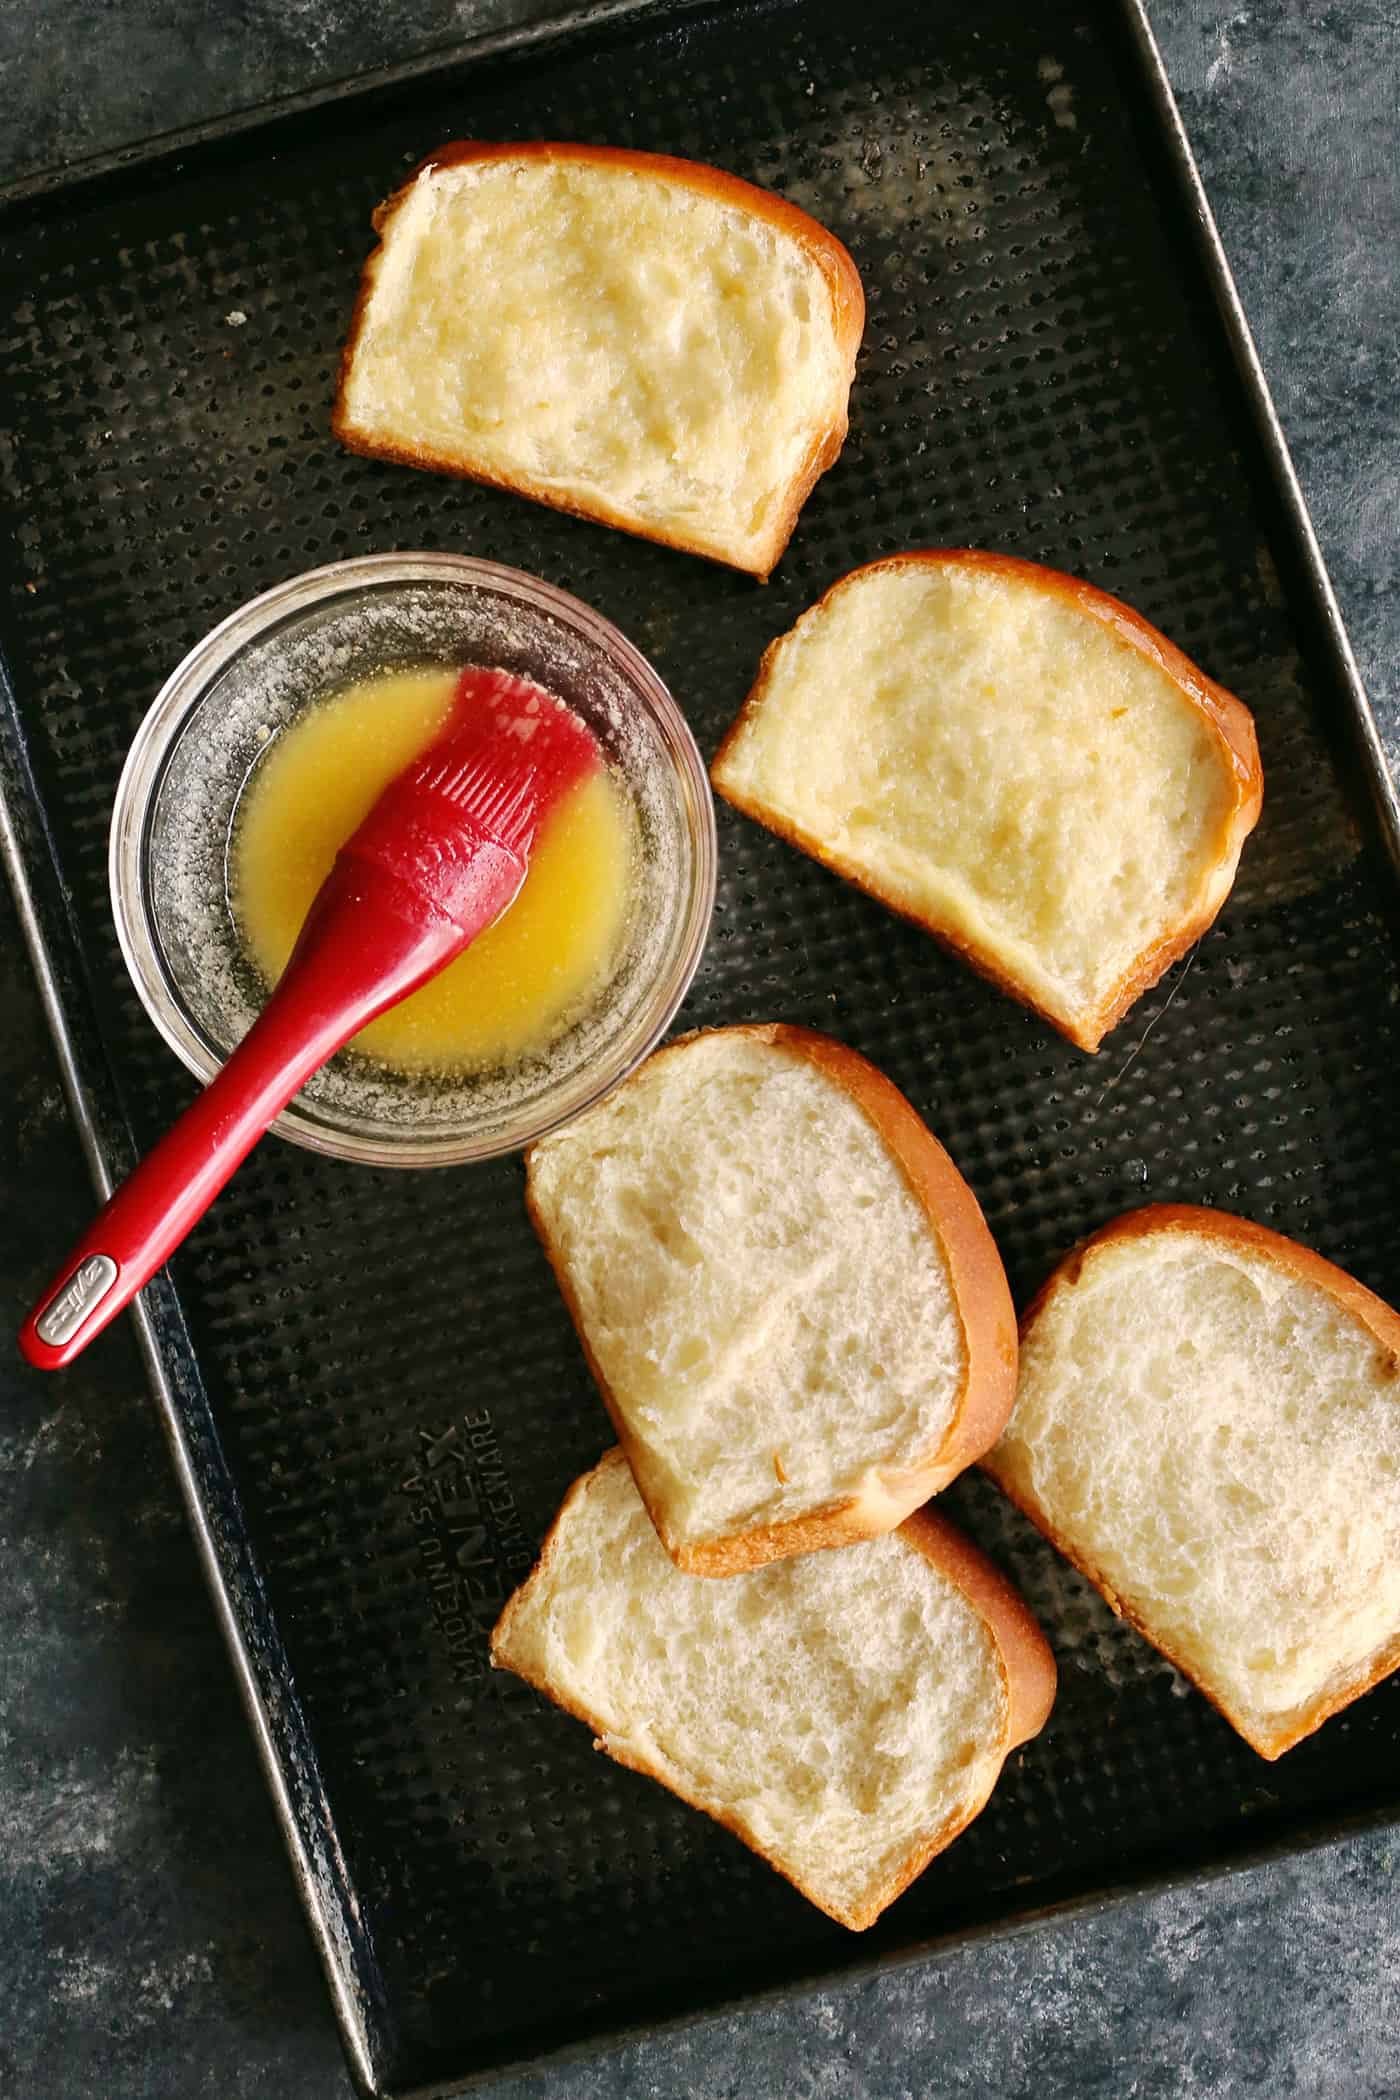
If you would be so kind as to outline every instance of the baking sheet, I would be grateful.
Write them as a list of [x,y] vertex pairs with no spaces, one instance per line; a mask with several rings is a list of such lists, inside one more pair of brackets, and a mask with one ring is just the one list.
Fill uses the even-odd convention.
[[[708,956],[677,1026],[777,1016],[828,1029],[873,1056],[910,1095],[973,1182],[1022,1298],[1073,1237],[1139,1200],[1212,1201],[1293,1233],[1400,1299],[1393,802],[1308,534],[1134,9],[1100,0],[1044,7],[781,3],[655,9],[379,84],[56,184],[25,184],[0,216],[0,503],[5,513],[0,627],[13,679],[2,726],[4,842],[99,1181],[157,1135],[189,1090],[127,988],[105,900],[106,819],[125,748],[157,685],[201,632],[252,593],[311,564],[384,547],[451,547],[527,568],[595,603],[654,659],[711,753],[766,643],[846,568],[910,544],[988,544],[1083,573],[1136,605],[1255,710],[1265,762],[1266,810],[1219,925],[1090,1060],[837,879],[722,807],[720,901]],[[572,1478],[608,1440],[604,1417],[521,1207],[519,1163],[431,1174],[372,1173],[271,1145],[245,1169],[147,1302],[143,1340],[359,2081],[399,2093],[1021,1921],[1040,1910],[1400,1809],[1393,1756],[1400,1691],[1386,1686],[1276,1766],[1265,1766],[978,1478],[958,1483],[945,1504],[1018,1581],[1057,1647],[1062,1693],[1047,1734],[1014,1758],[988,1811],[868,1936],[846,1936],[704,1818],[592,1754],[585,1731],[485,1665],[484,1635]],[[333,372],[376,201],[433,145],[468,135],[594,138],[707,158],[788,195],[835,229],[859,262],[870,306],[845,455],[814,493],[769,587],[492,492],[342,455],[326,428]]]

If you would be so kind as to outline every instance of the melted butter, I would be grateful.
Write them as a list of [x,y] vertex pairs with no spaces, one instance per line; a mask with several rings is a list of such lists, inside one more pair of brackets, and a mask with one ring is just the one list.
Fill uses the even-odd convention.
[[[635,854],[635,826],[629,802],[608,772],[600,771],[574,789],[547,820],[532,850],[526,880],[511,907],[441,974],[361,1031],[351,1047],[405,1071],[456,1070],[506,1065],[543,1049],[597,999],[618,956],[627,921]],[[249,776],[235,819],[230,868],[234,912],[245,946],[266,983],[275,984],[339,847],[352,834],[385,786],[421,750],[447,719],[457,678],[449,669],[383,673],[315,706],[270,745]]]

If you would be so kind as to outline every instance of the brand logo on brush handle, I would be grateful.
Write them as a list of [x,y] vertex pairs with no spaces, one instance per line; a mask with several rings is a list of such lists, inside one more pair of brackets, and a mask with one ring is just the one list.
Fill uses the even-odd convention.
[[89,1313],[115,1283],[118,1271],[116,1262],[106,1254],[87,1256],[47,1306],[37,1323],[36,1331],[40,1339],[49,1346],[62,1346],[75,1334]]

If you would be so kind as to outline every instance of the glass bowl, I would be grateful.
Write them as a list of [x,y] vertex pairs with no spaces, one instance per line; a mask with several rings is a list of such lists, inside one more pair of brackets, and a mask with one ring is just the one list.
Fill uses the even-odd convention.
[[335,1157],[382,1166],[442,1166],[517,1150],[574,1117],[626,1076],[661,1038],[688,988],[706,941],[716,886],[715,812],[704,767],[683,715],[655,671],[617,629],[573,597],[541,581],[487,561],[440,553],[373,555],[315,569],[256,598],[211,631],[168,678],[137,734],[118,785],[110,839],[110,882],[118,939],[138,994],[157,1029],[191,1071],[207,1083],[250,1025],[267,994],[241,944],[230,903],[229,853],[236,809],[249,773],[272,738],[317,701],[381,670],[426,665],[496,664],[531,677],[567,701],[592,727],[635,808],[640,842],[634,902],[619,961],[594,1007],[539,1055],[500,1071],[449,1075],[404,1073],[345,1052],[314,1077],[271,1127],[294,1143]]

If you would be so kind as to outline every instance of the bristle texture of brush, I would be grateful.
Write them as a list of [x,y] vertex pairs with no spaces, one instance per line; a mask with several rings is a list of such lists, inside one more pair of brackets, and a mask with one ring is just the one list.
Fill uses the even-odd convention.
[[454,766],[448,754],[412,783],[413,792],[450,804],[461,817],[514,853],[527,853],[538,825],[540,810],[539,782],[535,766],[527,760],[514,773],[501,774],[499,747],[493,744],[489,751],[475,750]]
[[424,789],[456,805],[511,850],[525,852],[547,811],[602,760],[594,734],[565,703],[539,685],[502,669],[469,667],[461,674],[448,723],[423,758],[436,762],[424,777]]
[[465,833],[483,834],[515,856],[525,857],[544,818],[563,796],[601,763],[601,751],[591,731],[565,703],[536,684],[499,668],[468,667],[461,674],[447,721],[437,736],[385,791],[351,844],[361,857],[378,857],[393,830],[408,824],[420,836],[436,827],[444,831],[444,850],[453,849]]

